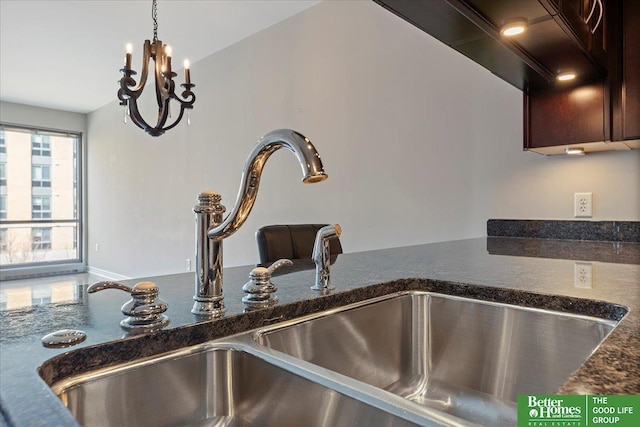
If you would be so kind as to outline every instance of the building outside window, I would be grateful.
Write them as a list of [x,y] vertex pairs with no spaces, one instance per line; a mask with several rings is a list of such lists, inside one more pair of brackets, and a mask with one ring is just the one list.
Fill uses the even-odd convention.
[[4,130],[0,129],[0,154],[5,153],[6,153],[6,149],[5,134]]
[[51,187],[51,165],[32,165],[32,187]]
[[82,194],[82,142],[80,133],[29,128],[0,123],[0,147],[4,147],[0,152],[0,234],[1,240],[0,261],[0,280],[34,274],[45,274],[63,271],[82,271],[84,267],[83,253]]
[[1,161],[0,162],[0,186],[7,186],[6,169],[6,163]]
[[32,196],[32,219],[51,219],[51,197],[47,196]]
[[42,250],[51,249],[51,234],[52,228],[32,228],[32,250]]
[[50,138],[48,135],[36,134],[31,134],[32,152],[32,156],[38,156],[51,157],[51,147]]
[[7,240],[7,229],[0,229],[0,252],[4,252],[7,251],[8,247]]

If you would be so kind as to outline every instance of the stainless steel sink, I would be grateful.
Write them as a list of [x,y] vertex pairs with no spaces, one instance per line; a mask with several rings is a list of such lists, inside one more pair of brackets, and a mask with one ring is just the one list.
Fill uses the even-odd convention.
[[393,295],[367,301],[261,330],[254,335],[255,341],[264,346],[406,398],[420,405],[436,409],[478,424],[495,426],[516,424],[516,402],[518,394],[553,394],[590,355],[615,326],[616,322],[602,319],[425,292],[413,292]]
[[615,326],[614,321],[424,292],[404,292],[370,300],[149,358],[93,371],[62,380],[50,386],[83,426],[302,426],[463,426],[480,425],[499,426],[516,424],[516,398],[518,394],[552,394],[588,357]]
[[68,379],[51,387],[82,426],[137,426],[290,426],[411,426],[415,424],[290,372],[243,350],[208,345],[204,345],[151,359],[114,367]]

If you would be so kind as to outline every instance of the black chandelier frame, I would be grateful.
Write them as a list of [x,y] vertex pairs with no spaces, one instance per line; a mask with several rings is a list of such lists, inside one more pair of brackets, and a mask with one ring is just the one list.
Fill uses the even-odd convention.
[[[171,57],[169,48],[157,38],[157,2],[153,0],[152,9],[152,16],[154,23],[154,35],[153,40],[145,40],[144,45],[142,63],[142,72],[139,83],[133,78],[138,73],[131,68],[132,52],[126,52],[125,64],[121,71],[123,75],[119,82],[118,98],[121,105],[127,107],[127,114],[133,123],[152,136],[160,136],[177,125],[182,119],[186,110],[192,109],[196,98],[192,90],[195,85],[190,82],[190,69],[185,65],[185,83],[179,85],[184,88],[180,97],[175,94],[175,84],[174,79],[177,75],[171,68]],[[138,107],[138,100],[144,89],[148,79],[151,60],[153,60],[153,70],[158,111],[156,123],[154,127],[143,118]],[[171,118],[170,104],[171,100],[177,101],[180,107],[178,117],[167,125],[167,121]]]

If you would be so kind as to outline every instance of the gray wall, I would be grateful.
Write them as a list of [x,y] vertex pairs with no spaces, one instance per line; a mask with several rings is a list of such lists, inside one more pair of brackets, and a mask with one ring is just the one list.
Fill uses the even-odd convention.
[[49,109],[1,101],[0,104],[0,119],[3,123],[44,128],[54,130],[59,130],[79,132],[83,133],[83,139],[86,139],[87,127],[87,115],[83,114]]
[[90,266],[131,277],[185,271],[185,259],[194,257],[194,206],[198,192],[207,188],[220,192],[229,211],[234,203],[244,160],[260,136],[276,128],[293,128],[307,135],[317,145],[330,179],[314,186],[300,184],[300,169],[290,152],[277,152],[267,163],[254,211],[242,229],[225,241],[225,266],[253,263],[257,260],[254,233],[262,224],[335,221],[343,226],[343,248],[348,252],[483,236],[488,218],[525,218],[572,219],[573,192],[594,192],[594,219],[640,220],[640,152],[608,153],[575,158],[553,158],[522,152],[522,93],[464,57],[369,1],[327,1],[192,65],[192,75],[197,96],[191,127],[183,124],[159,138],[151,138],[130,124],[122,125],[122,110],[115,101],[89,115],[88,186]]

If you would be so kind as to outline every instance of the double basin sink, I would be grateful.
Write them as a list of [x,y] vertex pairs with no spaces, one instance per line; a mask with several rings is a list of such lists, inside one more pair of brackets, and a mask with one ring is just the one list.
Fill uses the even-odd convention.
[[553,394],[594,351],[616,325],[616,321],[427,292],[414,291],[393,294],[334,309],[153,357],[70,377],[50,386],[82,426],[365,426],[463,426],[478,425],[499,426],[516,425],[516,402],[518,394]]

